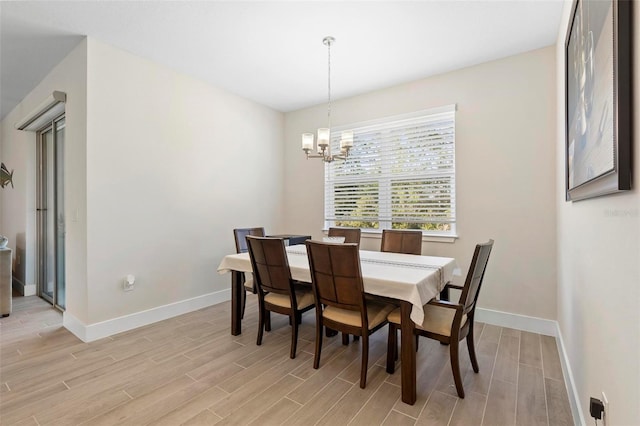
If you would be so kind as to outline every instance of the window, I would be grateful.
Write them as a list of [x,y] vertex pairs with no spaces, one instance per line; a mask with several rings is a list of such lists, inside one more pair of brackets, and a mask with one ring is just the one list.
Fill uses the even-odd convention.
[[455,105],[409,115],[392,117],[374,122],[363,123],[334,129],[331,142],[332,150],[338,149],[340,130],[354,130],[354,145],[347,160],[327,164],[325,170],[325,226],[347,226],[368,229],[421,229],[425,234],[455,236]]

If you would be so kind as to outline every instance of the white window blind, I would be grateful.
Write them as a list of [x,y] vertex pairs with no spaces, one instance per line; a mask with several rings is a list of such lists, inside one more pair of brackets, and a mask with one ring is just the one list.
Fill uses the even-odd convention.
[[455,235],[455,105],[434,110],[362,124],[332,129],[332,150],[338,149],[340,130],[349,129],[354,131],[354,145],[347,160],[327,164],[325,171],[325,216],[326,226],[352,226],[368,229],[421,229],[426,233]]

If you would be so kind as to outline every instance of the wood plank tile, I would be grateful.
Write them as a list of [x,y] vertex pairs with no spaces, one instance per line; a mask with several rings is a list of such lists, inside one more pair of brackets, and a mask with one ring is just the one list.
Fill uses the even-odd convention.
[[503,333],[500,340],[493,377],[496,379],[516,384],[517,382],[519,358],[520,341],[519,337]]
[[208,410],[203,410],[202,412],[188,420],[182,423],[181,422],[181,426],[207,426],[214,425],[222,419],[212,412]]
[[416,425],[444,426],[448,425],[458,400],[458,398],[448,395],[438,391],[433,391],[424,409],[417,420]]
[[516,424],[525,426],[532,425],[548,425],[547,410],[545,396],[544,382],[542,369],[523,364],[520,364],[519,368],[517,401],[516,418]]
[[449,425],[452,426],[478,424],[482,418],[487,399],[487,397],[474,392],[470,392],[466,394],[464,399],[458,399],[457,403],[454,409]]
[[250,425],[260,426],[265,425],[276,425],[281,424],[293,414],[296,411],[301,407],[301,405],[287,398],[282,398],[282,399],[262,413],[261,415],[248,424]]
[[210,387],[210,388],[168,413],[154,421],[154,426],[171,426],[182,423],[186,419],[192,420],[204,411],[207,411],[203,415],[206,419],[212,416],[216,416],[216,422],[222,419],[210,411],[206,409],[216,402],[229,395],[222,390],[216,387]]
[[490,426],[501,425],[505,426],[510,425],[515,425],[517,385],[513,383],[510,383],[493,379],[487,400],[483,425]]
[[[476,353],[479,369],[478,373],[474,373],[470,360],[469,361],[466,369],[466,373],[463,377],[463,387],[465,392],[475,392],[484,395],[488,394],[496,358],[496,352],[492,355],[484,353]],[[497,352],[497,346],[492,346]]]
[[304,381],[291,375],[286,375],[264,391],[237,408],[233,413],[223,419],[219,424],[222,425],[246,425],[277,402],[282,400],[286,394],[301,384]]
[[387,376],[386,372],[383,367],[375,366],[368,371],[367,384],[366,389],[361,389],[358,384],[352,387],[326,414],[318,421],[317,425],[330,425],[345,424],[349,422],[359,413],[363,406],[363,402],[368,401],[371,396],[375,393],[382,384]]
[[573,425],[574,423],[571,411],[565,384],[563,381],[545,378],[545,383],[546,395],[548,406],[548,412],[549,424],[554,426]]
[[524,331],[521,333],[520,350],[520,363],[535,367],[542,368],[541,346],[540,341],[540,335]]
[[[264,350],[259,352],[263,359],[251,364],[248,368],[239,362],[235,364],[245,367],[242,371],[232,376],[226,380],[218,384],[220,388],[230,393],[231,393],[245,385],[247,381],[256,376],[263,373],[265,369],[264,366],[282,362],[289,359],[290,349],[289,344],[281,344],[280,346],[275,348],[271,351]],[[306,353],[296,355],[302,359],[309,359],[310,355]]]
[[305,405],[293,414],[284,424],[292,426],[296,425],[305,426],[313,424],[327,412],[339,400],[354,386],[346,381],[336,378],[317,393],[312,400],[308,401]]
[[[340,373],[338,377],[351,383],[359,383],[360,377],[362,358],[361,356],[362,352],[361,340],[357,342],[351,342],[349,345],[360,346],[360,350],[356,359],[346,368]],[[368,369],[372,367],[380,357],[386,354],[387,346],[387,342],[379,339],[374,340],[370,340],[369,345]]]
[[497,326],[489,324],[485,324],[483,328],[482,333],[480,337],[480,341],[495,343],[499,343],[499,341],[502,331],[502,327]]
[[131,400],[131,398],[125,392],[116,389],[95,394],[85,400],[80,404],[75,405],[61,404],[50,406],[48,410],[36,414],[36,419],[40,425],[78,425],[96,416],[106,412]]
[[[186,404],[191,400],[195,398],[199,395],[211,389],[210,385],[199,382],[192,382],[184,386],[178,388],[176,392],[164,394],[154,397],[155,401],[145,407],[137,409],[135,413],[127,417],[126,422],[128,424],[140,425],[141,424],[155,424],[157,420]],[[152,393],[157,394],[161,392],[160,388]],[[169,382],[166,386],[172,386]]]
[[559,354],[555,338],[550,336],[540,336],[541,341],[544,377],[559,380],[564,380]]
[[[9,422],[8,418],[13,418],[13,421],[25,418],[24,414],[34,415],[37,410],[35,402],[45,399],[49,395],[66,391],[68,388],[62,383],[57,383],[41,388],[26,392],[9,392],[5,394],[0,402],[0,411],[5,421]],[[14,416],[9,416],[13,413],[17,413],[18,419]]]
[[321,360],[321,365],[316,374],[310,377],[301,385],[287,395],[287,397],[301,404],[305,404],[311,400],[314,396],[317,393],[329,383],[333,381],[335,377],[351,363],[360,349],[359,345],[350,345],[324,365]]
[[401,389],[397,386],[385,382],[376,391],[362,409],[350,423],[350,425],[359,426],[365,426],[378,424],[382,424],[389,414],[396,401],[401,398]]
[[[439,342],[432,340],[423,338],[420,344],[420,350],[417,356],[417,387],[416,385],[417,397],[415,405],[404,404],[401,400],[396,402],[394,409],[402,413],[411,417],[418,418],[433,391],[437,387],[441,375],[447,374],[453,384],[453,379],[450,366],[449,346],[442,346]],[[431,342],[431,346],[427,352],[423,352],[423,343]],[[400,379],[401,372],[398,368],[393,376],[398,379]],[[401,381],[398,380],[396,384],[401,385]]]
[[278,364],[269,368],[266,366],[263,373],[255,376],[252,380],[247,380],[244,386],[240,387],[231,394],[211,406],[210,409],[216,414],[224,418],[229,415],[249,400],[257,396],[265,390],[270,387],[278,380],[288,373],[291,369],[295,369],[299,365],[310,361],[309,354],[304,353],[294,359],[285,358]]
[[[314,315],[305,315],[300,331],[297,360],[288,359],[290,328],[285,317],[274,315],[274,329],[261,347],[256,346],[257,308],[254,296],[250,296],[241,336],[228,335],[229,303],[216,305],[90,343],[82,343],[61,327],[62,316],[37,297],[16,298],[10,322],[0,318],[0,420],[1,424],[52,425],[108,423],[170,425],[179,424],[208,425],[220,422],[227,424],[280,424],[284,423],[355,424],[437,424],[478,423],[480,408],[484,409],[484,424],[498,423],[513,424],[513,414],[520,424],[546,424],[547,414],[537,423],[534,414],[547,409],[551,424],[571,424],[571,412],[563,381],[558,356],[554,338],[477,323],[475,337],[481,373],[473,374],[464,341],[460,348],[460,362],[467,397],[463,400],[456,397],[449,360],[449,348],[429,339],[421,339],[417,359],[417,403],[412,406],[400,402],[400,362],[395,375],[388,375],[384,370],[386,358],[386,331],[382,330],[371,337],[370,365],[367,389],[359,389],[361,342],[343,346],[340,337],[325,338],[320,370],[312,369],[315,330]],[[481,393],[489,393],[483,403]]]
[[394,410],[392,410],[382,424],[382,426],[412,426],[416,424],[416,419],[410,417],[400,413]]
[[13,426],[40,426],[40,425],[36,420],[34,416],[30,416],[18,422],[14,423],[13,422]]
[[121,424],[128,418],[143,410],[157,401],[175,393],[195,382],[186,376],[182,376],[172,381],[152,392],[138,398],[135,398],[105,413],[94,417],[86,422],[93,426]]

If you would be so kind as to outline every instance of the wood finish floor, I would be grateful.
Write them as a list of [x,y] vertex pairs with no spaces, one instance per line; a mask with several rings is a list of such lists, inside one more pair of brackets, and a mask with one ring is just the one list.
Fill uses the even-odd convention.
[[272,332],[265,334],[262,346],[256,346],[257,309],[255,296],[249,298],[241,336],[230,336],[230,303],[224,303],[90,343],[83,343],[61,326],[62,316],[38,297],[14,297],[12,316],[0,320],[0,425],[145,425],[209,425],[213,424],[298,425],[326,424],[339,425],[556,425],[573,424],[555,340],[551,337],[483,324],[475,324],[480,373],[473,374],[466,350],[462,350],[461,363],[466,399],[457,399],[449,362],[448,347],[421,337],[417,363],[418,400],[413,407],[400,401],[400,370],[390,376],[385,371],[386,327],[372,336],[367,388],[359,389],[360,341],[343,346],[339,336],[325,340],[320,369],[312,369],[315,312],[311,311],[304,315],[296,360],[289,359],[290,330],[287,319],[277,314],[272,315]]

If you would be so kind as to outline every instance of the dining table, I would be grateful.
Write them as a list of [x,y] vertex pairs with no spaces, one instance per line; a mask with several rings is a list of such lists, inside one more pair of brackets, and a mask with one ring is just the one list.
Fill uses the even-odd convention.
[[[400,344],[402,401],[413,406],[416,400],[416,345],[414,334],[415,324],[422,324],[424,317],[423,305],[438,295],[459,271],[455,259],[446,257],[426,256],[363,250],[359,250],[363,283],[365,293],[386,298],[399,305],[401,312],[401,337]],[[245,290],[242,283],[242,274],[252,272],[249,253],[225,255],[217,269],[220,274],[231,273],[231,304],[231,335],[239,335],[241,331],[242,294]],[[292,279],[305,283],[311,283],[311,275],[305,245],[293,245],[286,248]]]

